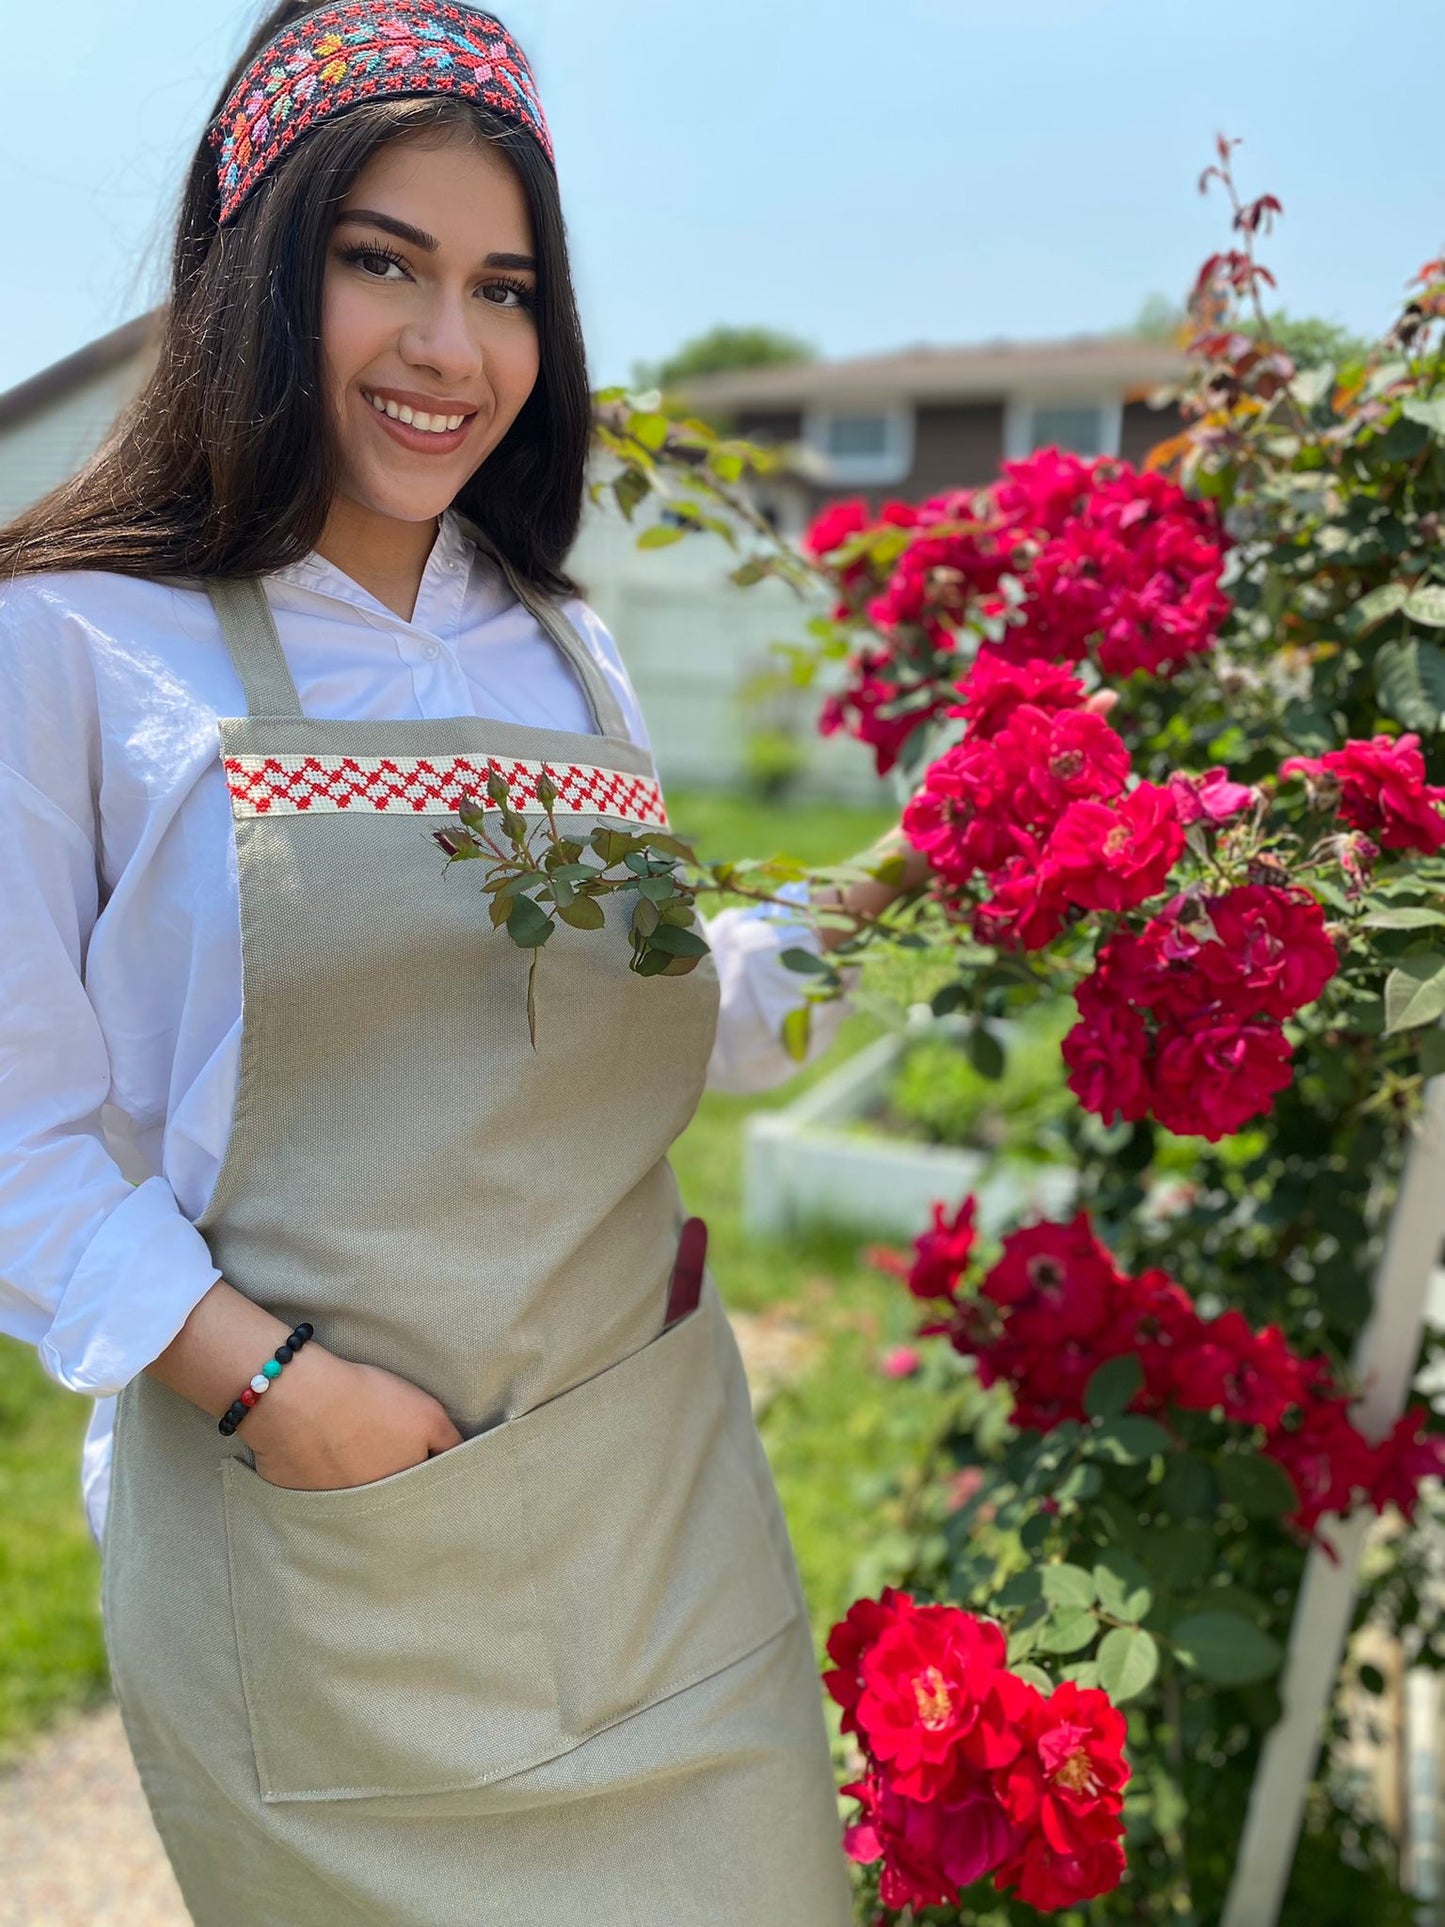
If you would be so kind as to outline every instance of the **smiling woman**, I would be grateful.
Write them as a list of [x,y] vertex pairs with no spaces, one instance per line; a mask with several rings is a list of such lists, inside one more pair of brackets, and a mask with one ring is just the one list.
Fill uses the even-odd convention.
[[113,1685],[150,1809],[197,1927],[452,1927],[462,1922],[603,1927],[844,1927],[852,1910],[806,1602],[735,1342],[667,1155],[708,1085],[759,1089],[793,1071],[776,1031],[802,994],[779,949],[822,939],[769,904],[720,912],[694,969],[647,978],[631,967],[637,894],[552,934],[545,1047],[528,1036],[527,958],[439,861],[430,826],[497,774],[516,784],[511,804],[577,850],[669,826],[654,756],[620,654],[564,567],[584,500],[591,408],[550,140],[523,52],[494,17],[440,0],[287,1],[264,20],[222,94],[186,185],[167,324],[153,381],[89,466],[0,537],[0,1316],[63,1384],[98,1397],[88,1447],[104,1499],[102,1616]]

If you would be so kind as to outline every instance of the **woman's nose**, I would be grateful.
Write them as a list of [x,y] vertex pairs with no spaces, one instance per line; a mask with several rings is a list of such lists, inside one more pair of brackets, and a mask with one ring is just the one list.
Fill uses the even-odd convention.
[[459,380],[478,374],[483,366],[482,346],[476,319],[462,301],[443,298],[431,303],[423,314],[415,317],[403,334],[399,346],[403,359],[413,365],[430,367],[446,379]]

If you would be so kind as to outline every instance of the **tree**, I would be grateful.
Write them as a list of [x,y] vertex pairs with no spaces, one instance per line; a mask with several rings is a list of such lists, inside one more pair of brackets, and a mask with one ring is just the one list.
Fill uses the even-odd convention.
[[766,327],[737,327],[721,324],[687,342],[659,363],[633,362],[633,385],[638,389],[660,388],[665,390],[697,377],[732,370],[791,364],[816,360],[818,352],[814,344]]

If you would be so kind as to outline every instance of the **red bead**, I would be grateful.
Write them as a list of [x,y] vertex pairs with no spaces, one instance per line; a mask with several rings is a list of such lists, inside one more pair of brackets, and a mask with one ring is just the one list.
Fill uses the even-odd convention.
[[248,1386],[240,1395],[242,1402],[249,1407],[255,1404],[259,1396],[254,1389]]

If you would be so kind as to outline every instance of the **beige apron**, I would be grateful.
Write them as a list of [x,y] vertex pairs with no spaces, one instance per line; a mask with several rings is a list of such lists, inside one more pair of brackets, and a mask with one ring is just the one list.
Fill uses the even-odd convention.
[[538,964],[538,1051],[527,1037],[525,953],[486,916],[485,863],[447,865],[431,836],[493,763],[512,777],[514,805],[543,820],[530,786],[544,761],[562,792],[555,810],[563,834],[666,823],[652,758],[629,739],[616,697],[561,610],[513,581],[586,688],[598,735],[479,719],[326,721],[303,717],[259,583],[211,583],[249,714],[219,723],[239,869],[245,997],[239,1085],[228,1151],[199,1225],[226,1279],[289,1324],[307,1318],[328,1350],[402,1374],[437,1396],[464,1437],[457,1447],[358,1488],[292,1491],[264,1480],[244,1439],[145,1374],[118,1395],[101,1603],[115,1691],[150,1809],[199,1927],[559,1927],[845,1927],[852,1914],[817,1670],[796,1567],[729,1324],[707,1270],[698,1309],[663,1325],[683,1209],[667,1152],[699,1103],[716,1026],[718,983],[711,956],[689,975],[644,979],[628,970],[631,892],[607,898],[604,930],[556,929]]

